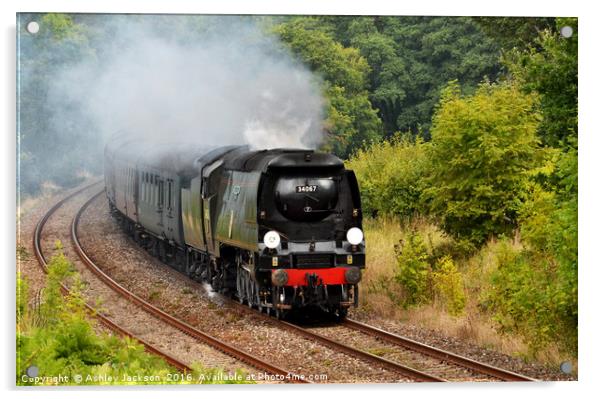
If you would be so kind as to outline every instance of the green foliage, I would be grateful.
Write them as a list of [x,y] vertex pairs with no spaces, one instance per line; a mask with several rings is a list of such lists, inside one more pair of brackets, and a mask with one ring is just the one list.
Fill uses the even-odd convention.
[[540,264],[541,273],[545,273],[546,280],[544,300],[549,317],[539,323],[549,323],[544,325],[547,340],[556,339],[562,341],[565,347],[573,353],[576,353],[576,334],[578,323],[578,216],[577,191],[577,148],[570,147],[565,151],[561,151],[555,163],[555,169],[549,177],[550,185],[546,188],[537,183],[533,184],[528,199],[522,207],[520,214],[520,231],[525,242],[530,244],[526,255],[532,264]]
[[362,201],[362,208],[366,214],[398,215],[404,217],[410,217],[422,212],[422,206],[420,199],[425,186],[425,177],[428,170],[427,145],[419,138],[413,140],[408,136],[396,135],[391,139],[376,143],[363,149],[358,150],[347,163],[348,168],[354,170],[358,179]]
[[510,234],[517,224],[517,213],[524,195],[528,173],[534,166],[538,143],[536,131],[540,117],[534,109],[537,103],[535,95],[522,93],[517,87],[507,83],[497,84],[482,83],[473,96],[461,96],[458,82],[453,82],[443,91],[440,103],[433,118],[432,142],[429,151],[431,170],[425,195],[434,215],[440,218],[444,230],[456,238],[475,244],[481,244],[491,235]]
[[17,320],[17,326],[23,320],[26,314],[28,306],[29,290],[29,285],[26,279],[22,278],[20,273],[17,273],[17,281],[16,290],[17,300],[16,304]]
[[[18,385],[51,385],[64,384],[68,385],[127,384],[209,383],[247,382],[242,373],[240,378],[223,380],[221,370],[204,368],[199,365],[194,365],[190,380],[179,381],[169,380],[168,375],[179,374],[162,359],[146,352],[141,344],[129,338],[121,339],[112,335],[98,335],[95,331],[95,324],[88,316],[81,290],[81,284],[70,263],[60,251],[49,263],[47,281],[40,309],[35,310],[41,315],[41,323],[28,323],[26,283],[18,275],[17,280],[18,293],[17,316],[17,376],[16,380]],[[40,376],[67,376],[69,381],[59,382],[47,380],[36,383],[25,378],[27,368],[32,365],[38,366]],[[65,297],[61,294],[60,283],[70,283],[70,293]],[[123,379],[124,375],[133,377],[144,376],[153,377],[146,380],[138,381]],[[112,380],[94,380],[95,376],[112,376]],[[79,383],[74,380],[75,375],[83,376],[83,380]]]
[[484,291],[483,304],[494,314],[494,318],[502,332],[518,332],[525,337],[530,349],[534,353],[550,342],[559,343],[562,348],[576,355],[577,335],[576,320],[565,311],[571,295],[563,286],[558,274],[558,266],[554,259],[536,252],[513,249],[508,242],[503,242],[496,256],[498,266],[491,276],[491,285]]
[[397,45],[391,36],[384,33],[378,29],[373,18],[358,17],[350,19],[342,40],[348,40],[349,44],[355,48],[359,49],[362,55],[369,62],[371,69],[368,78],[370,85],[370,99],[374,107],[378,109],[379,115],[384,124],[385,131],[390,134],[398,129],[396,121],[406,95],[406,88],[411,80],[404,59],[397,54]]
[[452,258],[447,255],[438,258],[440,250],[433,245],[430,233],[426,239],[429,245],[425,243],[424,233],[412,228],[404,237],[399,245],[395,245],[394,250],[396,258],[396,272],[394,278],[401,285],[403,294],[401,301],[402,305],[406,307],[412,305],[427,304],[436,299],[445,307],[448,313],[454,316],[462,315],[466,301],[463,277]]
[[440,91],[450,80],[457,79],[468,92],[472,91],[484,76],[495,78],[499,72],[498,47],[493,39],[488,38],[471,18],[459,17],[420,17],[370,16],[366,17],[316,17],[323,29],[329,31],[343,45],[357,48],[370,65],[369,82],[370,100],[379,113],[387,135],[391,135],[397,131],[411,131],[416,134],[422,130],[428,136],[433,109],[438,100]]
[[376,112],[372,107],[368,97],[366,77],[370,69],[366,61],[355,48],[346,48],[318,26],[312,18],[297,18],[276,26],[273,30],[291,50],[296,55],[323,79],[323,85],[328,103],[326,126],[328,134],[328,139],[324,149],[345,158],[365,142],[379,139],[382,135],[381,124]]
[[[542,31],[532,46],[525,50],[514,49],[503,54],[503,62],[510,72],[513,78],[519,82],[526,93],[536,92],[540,95],[543,120],[539,129],[539,134],[545,144],[552,146],[566,146],[568,137],[577,137],[578,71],[578,23],[577,18],[557,18],[557,31],[547,30]],[[562,37],[558,32],[562,26],[571,26],[574,34],[569,38]]]
[[85,33],[82,25],[79,25],[74,22],[72,17],[66,14],[50,13],[43,16],[40,21],[40,26],[43,28],[41,33],[50,37],[54,40],[59,41],[67,39],[83,39]]
[[431,268],[429,261],[429,256],[427,248],[422,238],[416,231],[412,231],[402,240],[400,240],[400,245],[396,245],[394,249],[398,268],[396,272],[395,279],[403,286],[405,295],[404,305],[412,305],[424,303],[428,303],[431,298],[430,278]]
[[541,31],[547,29],[552,29],[556,26],[554,18],[546,17],[474,17],[473,19],[480,25],[483,30],[492,40],[496,41],[503,50],[510,50],[514,48],[521,49],[525,49],[533,46]]
[[445,306],[448,313],[454,316],[462,315],[466,301],[462,274],[458,270],[453,260],[448,255],[438,260],[436,268],[432,276],[433,284],[435,295]]

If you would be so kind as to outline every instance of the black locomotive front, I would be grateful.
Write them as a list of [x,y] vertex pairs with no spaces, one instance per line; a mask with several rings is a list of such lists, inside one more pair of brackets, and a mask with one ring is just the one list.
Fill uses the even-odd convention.
[[346,170],[338,158],[328,154],[298,152],[282,155],[270,162],[260,188],[258,207],[260,249],[257,275],[271,282],[272,304],[277,310],[316,305],[336,314],[343,316],[349,306],[358,303],[357,286],[361,278],[361,270],[365,264],[365,248],[361,223],[361,207],[357,182],[352,171]]

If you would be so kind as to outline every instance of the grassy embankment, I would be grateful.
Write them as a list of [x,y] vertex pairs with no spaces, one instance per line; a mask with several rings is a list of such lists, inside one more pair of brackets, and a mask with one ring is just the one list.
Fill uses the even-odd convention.
[[[407,293],[397,279],[399,266],[394,247],[406,240],[412,232],[422,238],[430,255],[437,251],[453,247],[453,242],[434,225],[423,219],[402,223],[390,217],[380,217],[375,219],[365,218],[364,228],[367,244],[367,265],[361,285],[361,309],[369,314],[409,323],[438,331],[506,354],[522,357],[527,360],[536,360],[556,366],[562,361],[567,360],[567,355],[556,343],[549,343],[534,352],[524,337],[514,332],[501,332],[495,320],[495,315],[487,310],[484,303],[492,282],[492,276],[508,253],[520,252],[522,245],[519,238],[496,240],[490,240],[476,253],[467,257],[453,258],[461,277],[461,282],[465,300],[465,307],[455,315],[449,314],[448,299],[434,294],[432,301],[407,307]],[[576,359],[570,359],[576,364]]]
[[[17,275],[16,385],[107,385],[172,384],[202,384],[249,383],[244,372],[240,371],[230,374],[225,371],[196,364],[192,365],[193,371],[187,375],[183,375],[160,358],[146,352],[141,344],[134,340],[109,334],[98,327],[95,320],[88,315],[82,293],[83,284],[69,260],[62,254],[60,242],[57,242],[57,254],[51,258],[45,289],[38,294],[29,292],[27,280],[24,276]],[[21,261],[26,260],[30,256],[24,247],[19,247],[17,255]],[[71,289],[69,295],[63,296],[60,290],[60,283],[67,283]]]

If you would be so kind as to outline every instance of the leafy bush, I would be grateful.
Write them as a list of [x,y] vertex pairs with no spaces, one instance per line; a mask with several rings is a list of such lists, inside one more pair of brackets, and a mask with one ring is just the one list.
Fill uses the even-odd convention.
[[538,101],[534,94],[524,94],[516,87],[510,84],[481,84],[473,96],[461,96],[458,82],[452,82],[442,91],[442,97],[433,119],[432,142],[428,152],[431,168],[431,173],[428,180],[429,185],[425,190],[425,198],[430,204],[431,210],[442,222],[442,228],[455,238],[479,245],[492,235],[511,234],[517,225],[517,213],[523,197],[529,169],[533,169],[538,142],[536,132],[540,116],[534,109]]
[[531,251],[515,250],[506,242],[500,249],[496,257],[498,266],[491,276],[491,284],[484,292],[484,305],[494,314],[494,318],[502,332],[517,332],[525,337],[530,349],[534,353],[550,342],[556,342],[565,350],[576,355],[576,325],[567,322],[567,318],[564,309],[569,293],[565,292],[558,278],[558,266],[553,259]]
[[440,259],[437,263],[436,269],[433,273],[433,283],[435,294],[445,306],[448,313],[455,316],[462,314],[466,301],[462,274],[458,270],[454,262],[450,257],[447,256]]
[[[454,262],[450,256],[437,257],[441,252],[439,246],[435,247],[429,238],[429,246],[424,242],[423,233],[411,229],[394,249],[397,263],[395,279],[403,288],[403,294],[402,302],[404,306],[430,303],[436,298],[443,304],[450,315],[458,316],[463,312],[466,300],[464,292],[464,286],[462,274],[458,270]],[[448,249],[448,242],[440,246]]]
[[[141,344],[129,338],[121,339],[115,336],[105,334],[97,335],[95,331],[95,323],[89,319],[84,302],[78,275],[74,271],[70,263],[61,252],[50,260],[46,287],[44,291],[42,305],[36,311],[40,313],[41,322],[34,324],[26,322],[28,316],[26,283],[18,276],[17,284],[18,290],[17,349],[16,381],[18,385],[31,385],[36,383],[24,378],[28,366],[34,365],[38,367],[39,376],[66,376],[70,379],[64,384],[78,384],[74,379],[75,374],[83,377],[81,385],[106,384],[155,384],[178,383],[220,383],[241,382],[241,379],[234,380],[222,378],[219,369],[206,369],[199,365],[194,365],[191,381],[170,381],[166,376],[179,373],[162,359],[146,352]],[[154,376],[151,381],[127,381],[122,379],[122,375],[133,376]],[[70,282],[70,294],[64,298],[59,287],[62,282]],[[115,379],[95,381],[86,377],[103,376],[114,376]],[[46,380],[41,384],[58,384],[50,380]],[[206,378],[200,379],[200,375]]]
[[405,239],[400,240],[400,245],[396,245],[394,249],[397,261],[398,270],[394,278],[404,287],[405,299],[405,305],[411,305],[430,302],[431,296],[430,283],[429,285],[431,267],[428,261],[429,257],[428,250],[421,237],[416,231],[411,231]]
[[578,230],[577,177],[577,152],[575,148],[570,148],[559,154],[559,159],[555,162],[556,167],[548,179],[548,189],[537,183],[532,185],[529,197],[520,210],[520,229],[523,239],[529,246],[525,256],[532,262],[534,271],[540,269],[546,276],[546,285],[541,287],[545,294],[547,318],[539,323],[547,330],[547,338],[561,341],[568,350],[576,353],[576,334],[578,322],[578,274]]
[[357,151],[347,163],[347,167],[353,170],[357,176],[361,192],[362,204],[365,213],[370,214],[395,215],[405,217],[410,217],[422,211],[420,199],[425,186],[424,178],[428,167],[426,144],[419,138],[414,141],[409,136],[397,134],[391,140],[375,143],[368,147]]

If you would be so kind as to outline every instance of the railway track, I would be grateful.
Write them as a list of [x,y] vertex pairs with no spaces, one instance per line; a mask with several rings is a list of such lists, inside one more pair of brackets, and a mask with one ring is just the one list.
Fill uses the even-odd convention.
[[[126,289],[105,275],[86,255],[81,246],[77,237],[77,227],[79,218],[91,201],[105,191],[101,190],[83,205],[73,219],[71,226],[71,236],[74,248],[87,268],[96,275],[107,285],[129,301],[137,305],[153,316],[192,337],[197,340],[210,346],[257,369],[274,375],[285,376],[284,382],[301,383],[311,383],[311,381],[304,380],[294,373],[289,372],[219,340],[165,313]],[[139,341],[148,352],[156,354],[181,371],[186,372],[192,370],[190,366],[142,339],[123,327],[115,323],[105,315],[97,312],[92,306],[86,304],[87,309],[102,322],[105,326],[119,334],[131,337]],[[33,237],[34,252],[42,269],[47,273],[47,262],[41,246],[43,228],[51,216],[68,201],[83,192],[101,183],[97,182],[82,188],[70,194],[52,206],[40,220],[36,226]],[[62,285],[63,293],[69,293],[68,287]]]
[[537,381],[533,378],[487,364],[447,351],[395,334],[386,331],[351,319],[347,319],[341,324],[344,326],[382,340],[445,362],[452,363],[470,370],[504,381]]
[[[362,334],[407,352],[411,352],[416,356],[430,359],[431,364],[426,372],[421,368],[411,367],[396,359],[392,360],[384,356],[343,343],[338,339],[329,337],[325,334],[316,333],[309,328],[276,319],[252,310],[235,301],[231,301],[232,306],[237,308],[244,312],[249,312],[267,319],[281,327],[305,338],[364,361],[420,382],[472,381],[476,380],[487,381],[535,381],[529,377],[505,370],[426,345],[353,320],[348,320],[336,327]],[[87,201],[78,212],[72,223],[72,238],[79,256],[99,278],[133,302],[154,313],[160,318],[186,332],[194,335],[199,333],[189,330],[194,328],[157,308],[129,291],[116,282],[91,261],[81,246],[77,237],[77,229],[79,218],[89,205],[101,192]]]
[[[161,357],[168,363],[184,373],[193,370],[190,366],[147,342],[123,327],[115,323],[110,319],[101,313],[99,313],[87,303],[85,305],[88,312],[93,315],[104,325],[111,330],[120,335],[129,337],[135,339],[142,344],[147,352],[152,353]],[[34,252],[40,266],[45,273],[48,273],[48,262],[43,252],[41,243],[42,241],[42,231],[48,220],[62,205],[74,197],[100,183],[100,181],[86,186],[72,193],[61,200],[51,207],[38,222],[35,228],[33,236],[33,244]],[[61,290],[66,296],[69,292],[68,287],[61,283]]]
[[[357,357],[381,367],[394,371],[423,382],[480,381],[537,381],[529,377],[499,368],[403,337],[357,321],[347,319],[343,323],[317,327],[307,327],[278,319],[252,310],[232,299],[230,303],[244,312],[252,312],[296,334]],[[383,347],[382,343],[389,346],[382,352],[401,352],[406,356],[396,356],[404,360],[389,359],[383,355],[360,349],[348,343],[341,343],[342,339],[349,338],[349,331],[340,331],[345,329],[360,333],[380,342],[376,346]],[[410,366],[406,364],[410,356],[410,362],[417,366]],[[367,337],[362,337],[356,341],[365,341]]]
[[448,380],[403,364],[399,363],[354,347],[343,343],[337,340],[314,332],[307,328],[302,327],[296,324],[274,318],[270,316],[252,310],[236,301],[232,300],[229,302],[235,307],[244,312],[251,312],[260,316],[271,322],[276,323],[281,327],[298,335],[313,341],[318,342],[332,349],[346,353],[354,357],[370,363],[378,367],[384,368],[410,378],[418,382],[448,382]]

